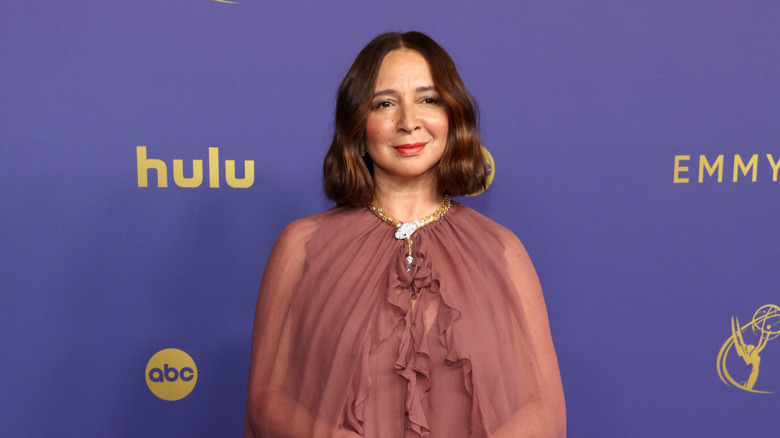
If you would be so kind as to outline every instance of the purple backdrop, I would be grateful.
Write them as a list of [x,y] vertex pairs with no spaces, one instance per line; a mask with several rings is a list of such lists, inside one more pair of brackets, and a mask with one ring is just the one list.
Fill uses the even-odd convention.
[[[329,207],[320,187],[321,162],[330,138],[335,91],[354,56],[376,34],[390,30],[422,30],[449,50],[480,107],[483,138],[496,161],[496,179],[486,194],[461,200],[514,230],[530,251],[544,287],[567,400],[570,437],[763,436],[780,427],[780,394],[753,393],[721,381],[716,364],[719,349],[733,336],[732,316],[745,326],[763,304],[780,305],[777,286],[780,239],[778,189],[769,155],[779,160],[780,117],[780,7],[776,2],[632,1],[467,2],[398,1],[390,3],[240,0],[235,4],[206,0],[85,2],[7,2],[0,9],[0,183],[0,255],[0,388],[0,435],[19,437],[48,436],[237,436],[242,429],[254,304],[262,268],[277,233],[286,223]],[[194,392],[179,401],[161,401],[147,387],[144,377],[147,361],[165,347],[185,350],[198,366]],[[756,390],[780,391],[780,343],[766,326]],[[167,188],[157,187],[157,171],[148,172],[150,187],[138,187],[137,145],[166,165]],[[202,160],[203,182],[198,188],[182,188],[174,181],[175,160],[183,160],[184,177],[192,176],[193,160]],[[226,159],[235,161],[236,177],[245,177],[247,160],[255,165],[250,188],[231,188],[225,177]],[[751,369],[732,349],[724,367],[741,381]],[[219,187],[210,187],[209,147],[219,151]],[[745,327],[744,342],[760,345],[763,332]],[[706,169],[722,155],[722,183]],[[735,161],[747,163],[758,157],[745,176]]]

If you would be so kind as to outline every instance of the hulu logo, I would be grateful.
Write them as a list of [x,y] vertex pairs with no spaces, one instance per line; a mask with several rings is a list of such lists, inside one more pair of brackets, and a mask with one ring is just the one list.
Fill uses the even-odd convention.
[[[149,170],[155,170],[157,178],[157,187],[163,188],[168,186],[168,168],[165,162],[159,159],[147,158],[147,146],[137,146],[137,165],[138,187],[148,187]],[[173,180],[177,186],[185,188],[193,188],[198,187],[202,184],[204,171],[203,166],[203,160],[196,159],[192,160],[192,177],[185,177],[183,159],[173,159]],[[254,160],[244,160],[244,178],[236,178],[235,160],[224,160],[225,180],[228,186],[235,188],[250,188],[254,182]],[[220,172],[219,151],[217,147],[208,147],[208,167],[209,187],[217,189],[220,185]]]

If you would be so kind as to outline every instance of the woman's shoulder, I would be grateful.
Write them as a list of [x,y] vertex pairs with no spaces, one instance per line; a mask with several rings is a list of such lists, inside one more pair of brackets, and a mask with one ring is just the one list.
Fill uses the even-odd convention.
[[483,233],[491,234],[500,239],[506,245],[512,247],[522,247],[522,243],[513,231],[491,218],[469,207],[462,204],[457,204],[458,216],[462,216],[464,220],[476,227]]
[[334,222],[341,228],[353,216],[366,213],[363,210],[347,206],[336,206],[313,215],[298,219],[285,226],[279,235],[276,245],[292,249],[303,249],[318,229],[322,228],[327,229],[334,226]]
[[302,248],[316,230],[317,228],[317,222],[311,217],[306,217],[294,221],[285,226],[278,236],[276,244],[283,247],[290,248]]

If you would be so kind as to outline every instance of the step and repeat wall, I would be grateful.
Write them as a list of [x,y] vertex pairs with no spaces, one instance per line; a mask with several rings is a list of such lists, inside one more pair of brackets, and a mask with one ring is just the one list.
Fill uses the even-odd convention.
[[258,286],[271,245],[286,223],[331,207],[321,190],[321,163],[330,140],[336,88],[358,51],[374,36],[385,31],[421,30],[440,42],[451,54],[479,106],[483,141],[495,161],[493,185],[483,194],[460,200],[512,229],[527,246],[544,288],[566,396],[570,437],[768,436],[780,429],[780,95],[780,4],[775,2],[697,1],[451,1],[339,2],[242,0],[86,1],[6,2],[0,9],[0,219],[0,346],[0,435],[10,437],[239,437],[243,426],[251,334]]

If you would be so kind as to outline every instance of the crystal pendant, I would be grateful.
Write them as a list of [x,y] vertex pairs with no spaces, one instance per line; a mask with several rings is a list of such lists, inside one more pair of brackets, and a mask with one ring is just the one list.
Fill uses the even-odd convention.
[[396,229],[395,234],[395,238],[401,240],[399,239],[404,239],[408,238],[416,231],[418,227],[415,222],[406,222],[408,223],[403,223]]

